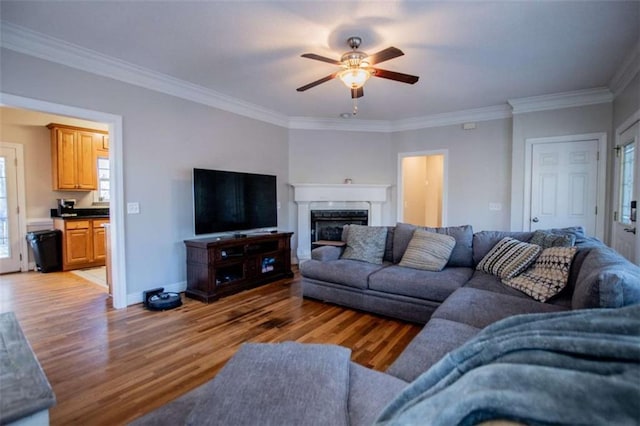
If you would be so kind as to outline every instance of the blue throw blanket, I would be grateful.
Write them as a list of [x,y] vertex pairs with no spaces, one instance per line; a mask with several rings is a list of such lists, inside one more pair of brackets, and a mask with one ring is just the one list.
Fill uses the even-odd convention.
[[378,424],[391,425],[471,425],[485,420],[504,419],[535,425],[574,425],[579,424],[640,425],[640,304],[625,308],[613,309],[579,310],[554,314],[523,315],[509,318],[486,328],[473,339],[448,355],[417,379],[386,408],[378,419]]

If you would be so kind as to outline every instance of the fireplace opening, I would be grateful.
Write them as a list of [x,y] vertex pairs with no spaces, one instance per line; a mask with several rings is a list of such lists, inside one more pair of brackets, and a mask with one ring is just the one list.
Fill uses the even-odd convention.
[[311,210],[311,244],[313,249],[313,242],[324,240],[327,241],[341,241],[343,226],[349,224],[368,225],[368,210]]

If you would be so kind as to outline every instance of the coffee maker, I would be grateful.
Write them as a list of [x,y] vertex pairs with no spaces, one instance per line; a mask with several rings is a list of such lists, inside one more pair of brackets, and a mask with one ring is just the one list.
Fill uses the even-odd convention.
[[74,209],[76,201],[75,199],[57,199],[57,211],[59,217],[65,217],[78,216]]

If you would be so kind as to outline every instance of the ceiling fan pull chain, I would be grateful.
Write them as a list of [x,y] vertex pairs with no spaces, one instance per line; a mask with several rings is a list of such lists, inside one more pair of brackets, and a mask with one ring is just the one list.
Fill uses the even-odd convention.
[[353,111],[352,115],[355,116],[357,113],[358,109],[357,102],[357,98],[353,98]]

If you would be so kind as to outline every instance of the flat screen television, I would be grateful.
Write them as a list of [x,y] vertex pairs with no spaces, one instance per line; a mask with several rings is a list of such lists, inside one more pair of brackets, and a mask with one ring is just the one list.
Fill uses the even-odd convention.
[[256,229],[277,227],[277,209],[276,176],[259,174],[193,168],[193,175],[194,215],[195,235],[205,234],[242,231]]

